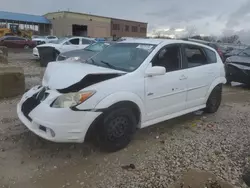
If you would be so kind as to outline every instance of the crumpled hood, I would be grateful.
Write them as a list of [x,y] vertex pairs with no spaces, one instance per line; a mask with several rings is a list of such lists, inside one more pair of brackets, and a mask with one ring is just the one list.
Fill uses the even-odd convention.
[[[93,75],[96,76],[100,81],[101,76],[105,75],[120,74],[124,74],[125,72],[97,66],[80,62],[68,61],[62,63],[60,62],[50,62],[47,67],[43,78],[43,86],[47,86],[51,89],[55,89],[60,90],[67,88],[81,81],[83,81],[83,78],[87,76]],[[92,79],[91,77],[92,81],[93,83],[93,77]]]
[[250,57],[236,56],[232,56],[227,59],[233,63],[249,63],[250,66]]

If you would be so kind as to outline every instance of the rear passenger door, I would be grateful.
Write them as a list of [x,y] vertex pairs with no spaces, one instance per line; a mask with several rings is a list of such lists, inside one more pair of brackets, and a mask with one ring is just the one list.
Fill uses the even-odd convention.
[[187,79],[187,105],[186,103],[188,109],[203,105],[206,103],[206,95],[213,81],[218,77],[219,77],[219,73],[220,69],[215,66],[217,66],[217,62],[216,53],[212,50],[208,48],[197,45],[191,45],[185,44],[182,46],[183,50],[183,65],[184,65],[186,69]]

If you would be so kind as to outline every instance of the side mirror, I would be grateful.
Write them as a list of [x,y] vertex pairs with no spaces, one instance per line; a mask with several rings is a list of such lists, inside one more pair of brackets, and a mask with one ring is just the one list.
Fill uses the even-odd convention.
[[155,76],[163,75],[167,72],[166,71],[165,67],[159,66],[155,66],[153,67],[149,67],[146,71],[146,76],[150,77]]

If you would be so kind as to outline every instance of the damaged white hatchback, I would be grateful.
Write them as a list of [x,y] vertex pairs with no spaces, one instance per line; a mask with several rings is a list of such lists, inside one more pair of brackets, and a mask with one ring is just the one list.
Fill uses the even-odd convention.
[[83,143],[88,137],[96,138],[101,148],[107,151],[116,151],[127,146],[138,128],[142,128],[201,109],[211,113],[216,112],[220,105],[222,94],[222,84],[226,83],[224,66],[217,52],[213,49],[204,45],[186,41],[178,40],[143,39],[132,40],[119,42],[105,49],[85,62],[70,61],[49,63],[44,76],[41,86],[36,86],[25,93],[17,106],[17,112],[20,119],[32,132],[45,139],[56,142],[68,142]]

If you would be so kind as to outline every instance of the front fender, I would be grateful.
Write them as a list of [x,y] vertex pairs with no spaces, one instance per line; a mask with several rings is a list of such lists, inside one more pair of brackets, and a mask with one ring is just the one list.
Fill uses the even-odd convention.
[[141,117],[141,121],[142,123],[145,117],[145,107],[142,99],[136,94],[129,92],[117,92],[119,93],[114,93],[109,95],[100,101],[95,107],[95,109],[102,109],[107,108],[119,102],[125,101],[129,101],[135,103],[138,107],[140,109]]
[[225,84],[226,82],[226,78],[224,77],[220,77],[216,79],[215,79],[211,85],[207,93],[206,98],[207,98],[207,100],[210,95],[212,91],[217,85],[221,84]]

